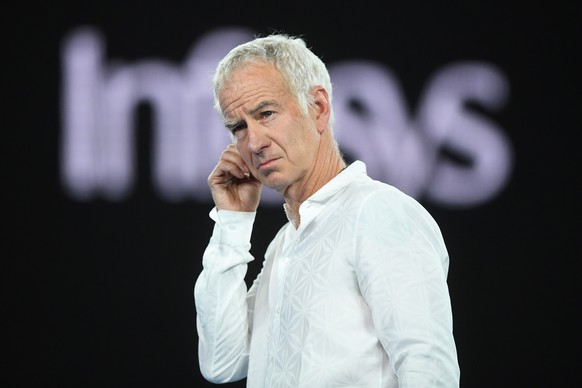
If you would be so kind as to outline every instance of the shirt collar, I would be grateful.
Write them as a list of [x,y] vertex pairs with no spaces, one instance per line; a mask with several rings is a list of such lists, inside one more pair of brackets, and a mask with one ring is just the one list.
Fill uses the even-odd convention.
[[366,167],[364,162],[357,160],[352,163],[322,187],[304,202],[306,203],[311,202],[320,203],[324,203],[338,192],[347,186],[352,181],[366,174]]
[[[307,209],[319,208],[319,206],[313,206],[324,204],[338,192],[347,186],[351,182],[367,174],[366,166],[364,162],[356,160],[338,174],[302,203],[300,207],[301,223],[302,227],[306,220],[312,217],[304,218],[304,214],[308,211]],[[290,222],[291,220],[289,217],[289,213],[286,208],[286,204],[284,204],[286,214]]]

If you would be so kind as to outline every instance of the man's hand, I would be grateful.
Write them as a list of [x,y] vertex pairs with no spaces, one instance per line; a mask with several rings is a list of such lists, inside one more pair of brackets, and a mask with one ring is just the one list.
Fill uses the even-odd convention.
[[214,202],[218,210],[227,210],[251,212],[256,211],[260,200],[262,185],[250,172],[248,167],[239,153],[235,146],[231,144],[222,153],[218,163],[207,179]]

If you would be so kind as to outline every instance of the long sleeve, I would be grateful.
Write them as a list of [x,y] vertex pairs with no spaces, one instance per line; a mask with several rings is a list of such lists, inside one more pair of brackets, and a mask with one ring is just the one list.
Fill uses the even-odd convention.
[[247,373],[250,336],[249,332],[250,322],[245,277],[247,270],[247,263],[254,260],[250,253],[250,239],[255,213],[220,211],[213,210],[210,215],[215,222],[213,233],[203,257],[203,269],[195,283],[194,294],[197,317],[197,328],[199,340],[199,364],[202,375],[210,382],[217,383],[236,381],[245,378]]
[[354,248],[357,263],[358,281],[363,294],[370,307],[379,338],[388,355],[398,379],[398,388],[431,387],[458,387],[460,375],[452,329],[452,312],[446,279],[448,268],[448,255],[440,231],[432,218],[417,202],[410,198],[403,197],[396,191],[390,194],[383,190],[370,196],[362,208],[358,222],[358,231]]

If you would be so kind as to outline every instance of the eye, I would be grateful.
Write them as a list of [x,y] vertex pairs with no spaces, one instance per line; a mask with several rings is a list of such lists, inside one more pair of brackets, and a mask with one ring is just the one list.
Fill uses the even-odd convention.
[[233,135],[240,131],[246,128],[247,127],[246,123],[241,123],[231,126],[229,126],[227,127]]
[[261,113],[261,118],[267,118],[271,117],[274,113],[273,111],[264,111],[262,112]]

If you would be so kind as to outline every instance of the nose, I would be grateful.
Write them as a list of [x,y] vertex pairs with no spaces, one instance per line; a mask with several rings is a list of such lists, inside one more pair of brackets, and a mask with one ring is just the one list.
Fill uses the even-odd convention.
[[248,147],[251,152],[255,154],[258,154],[262,152],[262,150],[268,147],[270,141],[266,133],[264,128],[260,125],[254,124],[256,125],[248,125],[247,129],[248,133]]

